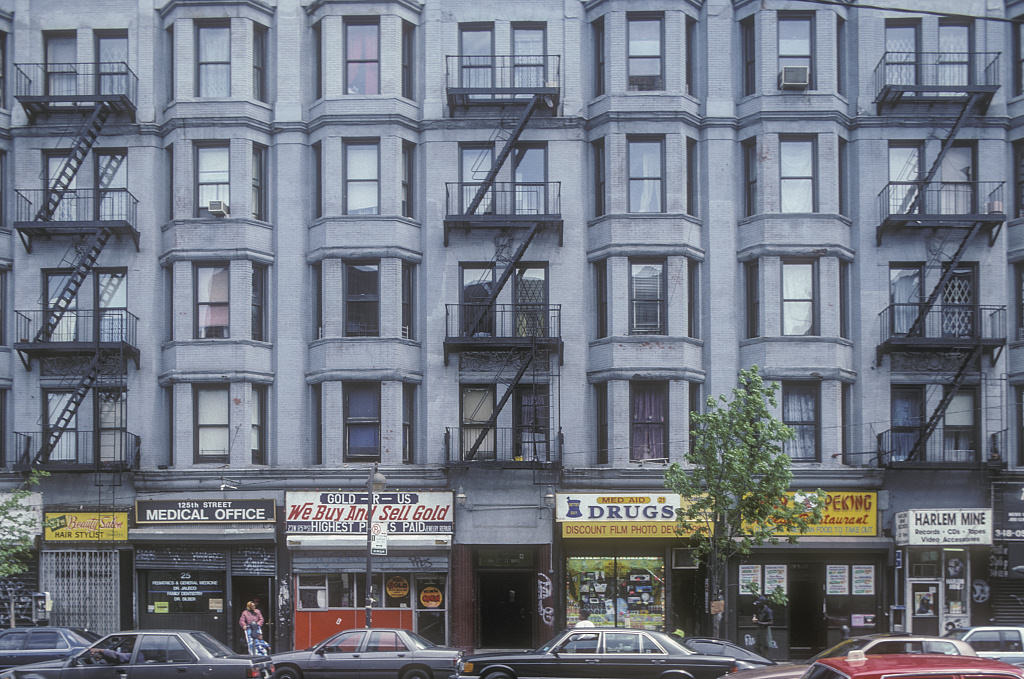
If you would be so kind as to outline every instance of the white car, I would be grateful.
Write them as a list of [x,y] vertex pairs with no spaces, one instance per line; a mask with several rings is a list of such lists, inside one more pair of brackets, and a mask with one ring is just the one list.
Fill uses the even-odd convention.
[[979,626],[975,627],[954,629],[944,636],[962,640],[971,645],[979,656],[986,657],[1017,665],[1024,665],[1024,627],[1008,626]]

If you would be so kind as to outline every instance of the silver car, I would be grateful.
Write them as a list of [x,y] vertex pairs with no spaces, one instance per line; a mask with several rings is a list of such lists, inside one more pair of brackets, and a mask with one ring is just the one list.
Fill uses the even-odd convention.
[[961,640],[971,645],[979,656],[986,657],[1017,665],[1024,665],[1024,627],[1008,626],[980,626],[976,627],[955,629],[946,634],[948,638]]

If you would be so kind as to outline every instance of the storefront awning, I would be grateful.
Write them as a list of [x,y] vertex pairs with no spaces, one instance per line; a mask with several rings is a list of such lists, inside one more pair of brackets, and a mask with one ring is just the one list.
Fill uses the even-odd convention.
[[[288,547],[294,549],[311,549],[366,550],[367,543],[365,535],[288,535],[285,540]],[[390,535],[387,540],[387,550],[426,549],[451,549],[452,536],[447,534],[437,535]]]
[[753,548],[762,550],[769,549],[780,549],[784,550],[803,549],[868,550],[889,550],[894,547],[893,539],[877,537],[869,538],[829,536],[801,536],[796,544],[781,542],[777,544],[766,544]]
[[262,527],[208,527],[186,526],[164,526],[160,527],[134,528],[128,530],[128,541],[143,542],[156,542],[179,541],[186,543],[196,541],[275,541],[275,530],[274,526]]

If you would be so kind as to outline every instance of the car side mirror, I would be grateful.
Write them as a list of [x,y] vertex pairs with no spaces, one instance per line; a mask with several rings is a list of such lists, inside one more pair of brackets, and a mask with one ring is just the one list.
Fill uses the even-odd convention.
[[314,652],[316,655],[320,656],[324,656],[325,652],[325,647],[323,646],[319,646],[321,647],[316,648]]

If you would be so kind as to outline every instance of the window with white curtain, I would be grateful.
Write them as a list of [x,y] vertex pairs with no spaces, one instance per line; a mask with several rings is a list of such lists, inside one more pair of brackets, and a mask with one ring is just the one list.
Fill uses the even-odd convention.
[[664,142],[663,138],[632,138],[628,142],[629,196],[629,213],[658,213],[664,211],[664,164],[663,160]]
[[197,66],[196,83],[196,97],[231,97],[231,46],[230,27],[225,24],[217,25],[198,25],[196,31],[196,62]]
[[816,211],[815,158],[815,150],[816,144],[814,138],[780,138],[780,210],[785,213],[807,213]]
[[819,450],[819,416],[820,382],[782,382],[782,421],[794,431],[794,438],[784,443],[783,449],[790,459],[799,460],[816,461],[820,459]]
[[815,300],[815,273],[816,267],[814,261],[791,261],[782,263],[782,335],[817,335]]
[[201,462],[227,460],[229,456],[229,385],[198,385],[193,387],[193,404],[195,451],[194,461]]

